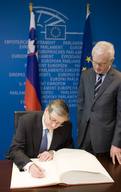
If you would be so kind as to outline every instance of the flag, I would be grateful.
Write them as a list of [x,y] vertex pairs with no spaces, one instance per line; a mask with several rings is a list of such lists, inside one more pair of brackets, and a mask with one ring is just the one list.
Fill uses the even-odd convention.
[[81,62],[81,71],[87,68],[90,68],[92,66],[91,59],[92,43],[92,36],[91,32],[90,19],[90,15],[89,4],[87,4],[87,12],[85,24],[84,28],[83,43],[82,49]]
[[40,110],[41,109],[40,100],[40,90],[39,77],[38,60],[37,50],[36,37],[35,19],[35,15],[34,15],[33,11],[30,11],[30,27],[29,34],[28,47],[27,62],[26,75],[25,92],[25,110],[28,111]]

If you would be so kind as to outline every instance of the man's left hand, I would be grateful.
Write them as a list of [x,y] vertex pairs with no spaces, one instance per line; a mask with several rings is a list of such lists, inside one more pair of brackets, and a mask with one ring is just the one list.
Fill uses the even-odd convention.
[[113,145],[112,144],[110,151],[110,156],[112,159],[113,164],[115,164],[117,158],[118,163],[121,164],[121,148],[117,147]]
[[47,161],[52,160],[54,156],[54,152],[52,151],[44,151],[44,152],[39,154],[37,157],[37,159],[38,157],[40,161]]

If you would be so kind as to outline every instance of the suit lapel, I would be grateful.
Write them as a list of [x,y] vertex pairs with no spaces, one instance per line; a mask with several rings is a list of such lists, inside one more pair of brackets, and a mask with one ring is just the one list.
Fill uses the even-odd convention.
[[97,95],[94,100],[94,102],[100,97],[109,86],[109,83],[110,85],[113,80],[113,73],[112,69],[110,69],[105,78],[101,86]]
[[58,136],[57,138],[56,130],[54,130],[53,133],[52,141],[50,146],[50,150],[55,149],[56,148],[57,140]]
[[92,70],[89,77],[88,81],[89,95],[89,97],[92,99],[92,103],[94,99],[94,88],[95,84],[96,76],[95,72]]
[[53,136],[52,141],[50,146],[50,150],[53,150],[51,149],[56,150],[58,147],[59,145],[60,147],[60,143],[61,145],[64,141],[63,133],[64,129],[63,130],[64,127],[59,128],[59,127],[53,131]]
[[35,122],[36,121],[34,124],[33,131],[33,138],[32,136],[33,140],[33,145],[35,157],[37,155],[39,151],[42,138],[43,127],[42,122],[42,117],[44,115],[40,112],[39,116],[35,118]]

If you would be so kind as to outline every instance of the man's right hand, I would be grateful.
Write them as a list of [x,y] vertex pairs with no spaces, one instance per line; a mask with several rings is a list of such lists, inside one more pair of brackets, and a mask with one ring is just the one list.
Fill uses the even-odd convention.
[[29,171],[32,176],[37,178],[41,178],[45,177],[44,170],[40,168],[35,164],[34,163],[29,167]]

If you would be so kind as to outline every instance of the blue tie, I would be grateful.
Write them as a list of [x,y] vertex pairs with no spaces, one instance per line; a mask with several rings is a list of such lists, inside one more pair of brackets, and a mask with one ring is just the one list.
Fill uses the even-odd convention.
[[98,78],[95,84],[95,94],[94,92],[95,96],[96,96],[101,86],[102,82],[102,78],[103,74],[99,74]]
[[43,152],[47,150],[48,141],[47,137],[48,129],[44,129],[43,132],[44,130],[44,136],[43,134],[41,144],[40,148],[40,152]]

